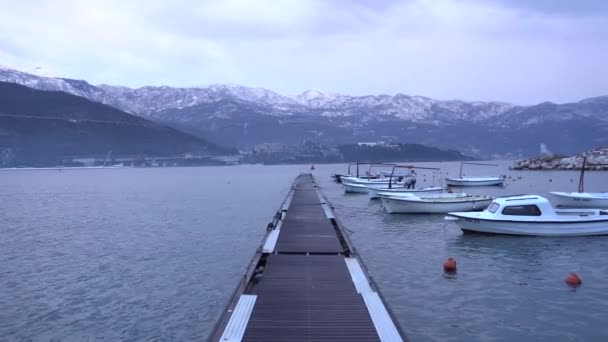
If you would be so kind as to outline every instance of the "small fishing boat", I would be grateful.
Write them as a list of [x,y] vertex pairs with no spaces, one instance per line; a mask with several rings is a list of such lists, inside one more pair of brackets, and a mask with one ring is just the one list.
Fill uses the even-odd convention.
[[487,196],[475,195],[470,195],[462,193],[441,193],[443,194],[413,195],[402,195],[396,196],[379,194],[383,208],[389,213],[445,213],[453,211],[468,211],[483,210],[492,202],[493,198]]
[[603,235],[608,234],[608,211],[596,209],[554,209],[546,198],[534,195],[527,196],[514,196],[495,199],[483,212],[472,213],[462,212],[450,212],[445,219],[456,222],[464,232],[470,232],[517,235],[546,236],[570,236]]
[[384,184],[388,185],[391,179],[387,178],[370,179],[364,178],[355,177],[349,176],[351,177],[341,177],[342,181],[342,184],[356,184],[363,185]]
[[[348,169],[348,175],[339,175],[340,183],[359,184],[368,184],[374,182],[376,182],[380,184],[389,183],[390,179],[382,176],[381,174],[372,172],[372,168],[375,166],[385,167],[388,166],[392,167],[396,164],[379,163],[359,162],[349,164]],[[360,165],[369,165],[369,170],[365,172],[365,176],[360,175]],[[353,175],[351,175],[351,166],[356,164],[356,173]],[[333,175],[336,177],[337,173]],[[394,179],[401,180],[396,178]]]
[[552,197],[552,201],[557,207],[578,208],[599,208],[604,209],[608,208],[608,192],[597,192],[593,193],[584,191],[584,177],[586,166],[604,166],[608,164],[587,164],[587,157],[584,157],[582,162],[581,171],[579,178],[578,192],[551,192]]
[[347,172],[345,173],[335,173],[331,175],[335,182],[340,183],[342,183],[342,177],[349,177],[353,176],[351,173],[351,166],[356,165],[357,165],[357,172],[358,170],[358,163],[349,163],[347,167]]
[[455,186],[459,187],[464,186],[499,186],[503,185],[504,181],[504,177],[463,177],[463,165],[472,165],[495,166],[499,166],[494,164],[479,163],[467,162],[462,162],[460,168],[460,172],[459,177],[446,177],[446,184],[449,186]]
[[369,189],[367,184],[362,184],[345,182],[343,181],[342,183],[345,193],[364,193],[362,194],[368,193],[368,189]]
[[446,180],[446,184],[449,186],[501,186],[504,182],[504,178],[498,177],[461,177],[457,178],[447,177]]
[[601,193],[577,192],[551,192],[552,198],[552,202],[558,207],[581,208],[599,208],[608,209],[608,193],[605,192]]
[[405,187],[393,187],[391,188],[372,185],[367,187],[367,191],[370,199],[379,199],[379,194],[389,195],[391,194],[396,195],[405,193],[408,194],[421,194],[438,193],[442,193],[443,189],[440,187],[428,187],[413,189],[409,189]]
[[[372,166],[391,166],[395,164],[378,163],[366,162],[355,162],[353,163],[349,163],[347,168],[347,172],[343,174],[341,173],[335,173],[330,176],[338,183],[342,183],[342,177],[351,177],[363,179],[368,180],[373,179],[377,179],[383,176],[381,172],[377,173],[372,173]],[[360,165],[369,165],[369,170],[365,172],[365,175],[360,175]],[[351,173],[351,166],[356,166],[356,172]]]

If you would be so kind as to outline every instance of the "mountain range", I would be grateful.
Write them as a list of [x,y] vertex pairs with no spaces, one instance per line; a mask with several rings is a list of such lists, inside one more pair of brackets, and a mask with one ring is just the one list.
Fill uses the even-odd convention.
[[164,86],[148,86],[134,89],[120,86],[92,85],[82,80],[45,77],[0,67],[0,81],[13,82],[41,90],[63,91],[114,107],[139,116],[224,145],[246,147],[265,142],[298,143],[311,140],[330,145],[367,141],[386,141],[423,144],[444,148],[457,149],[474,156],[525,155],[537,153],[540,144],[545,143],[555,152],[569,154],[608,144],[608,96],[590,98],[574,103],[558,104],[547,102],[531,106],[522,106],[501,102],[471,102],[456,100],[442,101],[420,96],[409,96],[404,94],[355,96],[330,94],[315,90],[292,96],[282,95],[267,89],[230,85],[213,85],[205,87],[180,88]]

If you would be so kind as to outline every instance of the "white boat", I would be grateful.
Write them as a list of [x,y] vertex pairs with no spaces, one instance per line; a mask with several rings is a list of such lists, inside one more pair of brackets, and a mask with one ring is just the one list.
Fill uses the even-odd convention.
[[493,199],[487,196],[471,195],[460,193],[444,193],[440,194],[417,196],[414,195],[404,196],[380,195],[380,199],[385,210],[389,213],[445,213],[453,211],[466,211],[483,210],[491,203]]
[[457,178],[449,177],[445,179],[448,186],[499,186],[504,184],[504,178],[500,177],[459,177]]
[[[585,171],[588,165],[587,162],[587,157],[584,157],[582,163],[579,179],[578,192],[551,192],[553,203],[558,207],[584,208],[608,209],[608,192],[599,192],[593,193],[584,191],[584,177]],[[607,166],[608,164],[591,164],[591,166]]]
[[470,232],[518,235],[547,236],[572,236],[601,235],[608,234],[608,211],[596,209],[554,209],[546,198],[539,196],[531,195],[529,196],[515,196],[495,199],[485,211],[476,213],[456,212],[449,212],[446,220],[454,220],[464,232]]
[[552,198],[552,202],[559,207],[582,208],[595,208],[608,209],[608,192],[593,193],[585,192],[551,192]]
[[368,186],[364,184],[348,183],[347,183],[343,181],[342,183],[345,193],[368,193]]
[[[370,179],[354,177],[341,177],[342,183],[345,184],[353,184],[372,185],[377,184],[375,185],[380,185],[384,184],[388,185],[390,181],[390,178],[386,178]],[[397,181],[393,178],[392,183],[394,183]]]
[[409,189],[405,187],[396,187],[388,188],[388,187],[372,185],[367,187],[370,200],[371,199],[379,199],[379,192],[385,195],[406,193],[411,194],[419,194],[440,193],[444,190],[440,187],[427,187],[415,189]]
[[474,162],[461,162],[460,168],[459,177],[446,177],[446,184],[449,186],[499,186],[503,185],[504,181],[504,177],[463,177],[463,166],[466,165],[494,166],[499,166],[495,164],[480,163]]

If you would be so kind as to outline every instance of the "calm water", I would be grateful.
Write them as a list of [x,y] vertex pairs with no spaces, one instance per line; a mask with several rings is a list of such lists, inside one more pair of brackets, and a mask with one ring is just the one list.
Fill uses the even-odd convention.
[[[308,170],[308,166],[240,166],[226,167],[51,171],[0,171],[0,341],[175,340],[205,339],[260,242],[267,224],[297,174]],[[351,238],[412,341],[535,340],[568,341],[608,340],[608,237],[566,238],[463,236],[453,224],[446,227],[441,215],[387,215],[364,195],[344,195],[340,186],[329,181],[330,173],[345,171],[342,165],[318,165],[315,174],[326,195],[331,199],[342,222],[353,232]],[[485,188],[472,191],[497,195],[577,190],[577,172],[509,172],[503,162],[501,169],[474,167],[466,170],[469,175],[507,174],[512,177],[505,188]],[[587,190],[608,191],[608,173],[588,173]],[[448,278],[442,276],[441,263],[448,255],[458,259],[458,275]],[[563,284],[565,274],[575,271],[583,278],[583,286],[573,291]],[[450,175],[458,174],[458,163],[426,164],[439,166]],[[432,184],[433,176],[419,174],[418,185]]]

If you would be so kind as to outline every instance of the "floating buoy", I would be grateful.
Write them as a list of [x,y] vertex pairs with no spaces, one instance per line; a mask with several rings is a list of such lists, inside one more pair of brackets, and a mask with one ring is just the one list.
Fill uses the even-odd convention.
[[572,287],[577,287],[581,285],[582,283],[581,279],[580,279],[576,273],[570,273],[565,279],[566,284],[567,284]]
[[456,271],[456,261],[454,258],[450,257],[444,261],[443,266],[444,271],[448,273],[455,273]]
[[549,182],[552,182],[552,179],[549,179]]
[[315,168],[314,163],[312,166],[311,164],[310,170],[315,170]]

